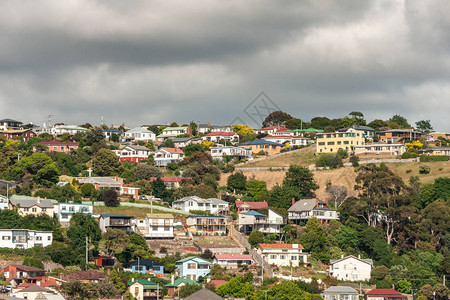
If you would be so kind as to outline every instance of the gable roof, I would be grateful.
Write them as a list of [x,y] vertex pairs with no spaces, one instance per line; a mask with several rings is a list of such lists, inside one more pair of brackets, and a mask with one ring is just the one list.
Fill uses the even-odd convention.
[[[288,212],[293,211],[308,211],[312,210],[316,207],[318,203],[327,205],[325,204],[327,203],[323,201],[318,199],[300,199],[300,200],[294,203],[288,210]],[[326,209],[330,209],[328,207],[328,205]]]
[[393,289],[373,289],[365,294],[365,295],[374,296],[379,296],[390,297],[401,298],[406,297],[399,292]]
[[373,265],[373,260],[371,259],[363,259],[356,257],[352,255],[351,255],[338,259],[331,259],[329,263],[331,265],[342,261],[345,260],[352,258],[368,264]]
[[199,283],[191,279],[184,277],[180,277],[182,278],[175,279],[173,284],[171,283],[164,285],[167,287],[177,287],[181,284],[183,283],[187,285],[200,285]]
[[155,266],[162,266],[165,264],[148,259],[143,259],[138,261],[136,261],[138,260],[123,264],[124,267],[128,268],[132,266],[145,266],[151,268],[152,268]]
[[80,145],[76,142],[69,142],[53,141],[43,141],[38,143],[38,144],[47,145],[51,145],[68,146],[76,146]]
[[165,150],[166,152],[175,153],[185,153],[179,148],[175,148],[163,147],[159,149],[159,150],[163,151],[161,150]]
[[237,133],[233,131],[215,131],[211,132],[205,135],[206,136],[232,136],[237,135]]
[[40,286],[36,284],[33,285],[28,287],[26,287],[18,291],[18,293],[35,292],[41,292],[50,293],[54,293],[54,292],[46,288]]
[[175,263],[177,264],[182,263],[193,260],[197,261],[199,263],[208,264],[212,264],[211,262],[198,256],[191,256],[180,260]]
[[243,212],[239,214],[243,215],[247,215],[256,216],[265,217],[267,216],[263,214],[255,211],[253,210],[251,210],[247,212]]
[[132,129],[125,132],[126,133],[149,133],[154,135],[155,134],[151,131],[145,128],[140,127],[136,127]]
[[198,291],[183,299],[188,300],[220,300],[224,299],[213,292],[207,289],[202,289]]
[[248,254],[217,254],[213,256],[219,260],[253,260],[252,256]]
[[285,146],[282,144],[270,141],[268,141],[263,139],[259,139],[259,140],[252,141],[244,143],[238,144],[241,145],[263,145],[265,144],[277,146]]
[[358,294],[358,291],[351,287],[347,286],[332,286],[322,292],[322,294]]
[[82,179],[81,179],[78,181],[82,184],[89,183],[102,185],[106,185],[115,187],[119,187],[121,186],[120,182],[119,182],[114,179],[110,177],[90,177]]
[[102,280],[106,279],[107,275],[105,273],[95,270],[90,269],[92,270],[81,271],[68,274],[64,276],[65,281],[66,280]]
[[236,207],[245,206],[247,206],[251,208],[256,210],[259,209],[263,209],[268,208],[268,203],[264,201],[259,201],[245,202],[238,200],[236,200],[235,203]]
[[145,279],[136,279],[133,281],[128,282],[128,285],[133,285],[131,284],[139,283],[145,286],[155,286],[158,284]]
[[172,219],[175,217],[172,214],[168,213],[147,213],[146,216],[147,218],[156,219]]
[[28,272],[44,272],[46,271],[39,268],[33,267],[17,264],[10,264],[6,266],[3,268],[8,268],[6,267],[12,266],[16,267],[18,269]]
[[262,248],[269,249],[273,248],[282,249],[304,249],[304,247],[300,244],[264,244],[262,243],[258,245]]
[[129,148],[133,150],[140,151],[152,151],[152,150],[144,146],[136,145],[127,145],[127,146],[123,148]]
[[43,208],[53,208],[54,206],[52,202],[50,200],[46,199],[36,199],[38,198],[32,199],[22,199],[18,198],[16,199],[10,199],[10,203],[14,206],[19,206],[22,208],[29,208],[33,206],[37,206]]

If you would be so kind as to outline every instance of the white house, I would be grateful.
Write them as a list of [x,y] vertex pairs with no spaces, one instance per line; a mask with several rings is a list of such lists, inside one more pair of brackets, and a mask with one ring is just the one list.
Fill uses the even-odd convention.
[[403,144],[368,144],[366,145],[358,145],[353,147],[354,153],[356,155],[388,155],[397,156],[401,155],[406,152],[406,146]]
[[328,300],[358,300],[359,298],[358,296],[359,292],[351,287],[347,286],[331,286],[320,294],[323,299]]
[[109,228],[115,229],[119,229],[121,230],[127,234],[132,234],[135,230],[136,221],[134,217],[123,215],[104,214],[100,216],[99,221],[99,225],[102,232],[107,232],[105,231]]
[[64,134],[64,133],[68,133],[72,136],[79,132],[86,132],[87,130],[86,128],[74,125],[57,125],[59,126],[55,126],[49,129],[50,133],[51,134],[55,136],[60,136]]
[[9,204],[9,199],[4,196],[0,195],[0,210],[7,209]]
[[11,293],[12,298],[32,300],[42,300],[46,299],[51,300],[63,300],[65,299],[61,294],[57,292],[52,289],[46,288],[39,285],[35,284]]
[[162,133],[161,134],[157,136],[157,142],[161,142],[167,139],[171,139],[181,135],[187,135],[192,136],[192,131],[190,126],[181,126],[179,127],[168,127],[164,128]]
[[66,226],[68,226],[73,214],[76,213],[80,213],[92,215],[93,213],[93,205],[91,204],[69,203],[59,203],[57,204],[56,204],[54,209],[60,223],[62,223]]
[[239,231],[249,235],[253,231],[259,231],[265,234],[277,234],[281,232],[281,227],[286,223],[284,217],[271,209],[268,209],[268,214],[266,215],[260,213],[253,210],[248,211],[244,212],[238,214],[238,225]]
[[202,139],[216,143],[223,140],[224,141],[228,141],[232,143],[240,141],[239,140],[239,136],[236,132],[232,131],[215,131],[213,132],[207,133],[206,135],[202,136]]
[[284,144],[288,143],[290,147],[295,146],[306,146],[310,144],[310,139],[302,136],[282,135],[272,135],[264,137],[265,140],[277,143]]
[[119,155],[119,157],[122,162],[126,161],[135,162],[139,162],[139,161],[148,159],[149,155],[153,155],[154,151],[144,146],[134,145],[128,145],[122,149],[118,150],[114,150],[114,151],[118,157]]
[[40,246],[44,247],[48,246],[52,244],[53,236],[53,231],[40,231],[24,229],[0,229],[0,248],[10,248],[27,249],[32,248],[35,246]]
[[331,220],[339,220],[339,215],[337,211],[329,208],[326,202],[318,199],[302,199],[296,202],[293,198],[292,202],[292,206],[288,210],[288,219],[292,221],[296,224],[306,223],[308,219],[312,218],[316,218],[322,221],[327,222]]
[[239,159],[244,158],[251,158],[252,156],[252,152],[251,150],[239,147],[231,146],[224,146],[222,147],[211,147],[210,150],[211,157],[214,159],[222,160],[225,156],[229,156],[230,157]]
[[198,133],[202,135],[210,132],[225,131],[225,132],[230,131],[232,131],[231,126],[215,125],[209,123],[207,124],[199,124],[197,129]]
[[154,156],[155,166],[166,166],[170,163],[177,163],[182,161],[184,157],[185,156],[183,151],[182,150],[178,148],[174,148],[162,147],[155,152]]
[[125,132],[124,135],[125,140],[138,141],[155,141],[156,139],[156,134],[151,131],[145,128],[139,127],[137,127],[132,129]]
[[361,259],[360,256],[356,257],[351,255],[344,258],[342,255],[341,259],[334,259],[330,260],[329,266],[329,275],[335,277],[339,280],[346,281],[368,281],[370,278],[373,265],[373,261],[370,259]]
[[259,244],[257,250],[257,251],[263,258],[268,264],[273,264],[279,266],[291,266],[296,267],[300,265],[308,263],[308,253],[303,251],[304,247],[300,244]]
[[248,254],[215,254],[213,258],[213,262],[214,264],[218,264],[222,267],[237,267],[240,265],[250,265],[254,263],[252,256]]
[[188,196],[175,201],[172,203],[172,207],[178,209],[188,212],[192,210],[207,211],[213,214],[227,213],[229,210],[229,203],[225,201],[215,198],[202,199],[202,198],[195,196]]
[[137,227],[142,235],[146,238],[173,238],[174,236],[173,226],[174,222],[174,218],[172,214],[156,213],[151,214],[146,214],[145,218],[137,220]]

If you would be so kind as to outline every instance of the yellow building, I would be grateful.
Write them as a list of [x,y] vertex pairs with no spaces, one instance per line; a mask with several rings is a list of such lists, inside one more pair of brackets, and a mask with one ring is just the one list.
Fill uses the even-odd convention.
[[350,129],[349,131],[345,132],[323,133],[318,133],[316,136],[316,153],[335,153],[341,149],[345,150],[349,152],[353,152],[353,147],[363,145],[365,144],[365,136],[363,131],[359,131]]

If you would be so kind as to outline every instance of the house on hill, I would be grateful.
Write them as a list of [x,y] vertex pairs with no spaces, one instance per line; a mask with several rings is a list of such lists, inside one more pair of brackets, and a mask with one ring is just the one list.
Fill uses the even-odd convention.
[[164,273],[164,264],[152,260],[146,259],[141,259],[134,261],[130,262],[123,265],[125,271],[142,273],[143,274],[152,274],[158,277],[162,277]]
[[239,136],[236,132],[232,131],[214,131],[216,132],[212,132],[205,134],[207,135],[202,136],[202,139],[216,143],[220,142],[221,141],[227,141],[231,143],[238,142],[239,138]]
[[238,214],[238,230],[246,234],[249,234],[253,231],[259,231],[265,234],[277,234],[281,232],[281,227],[286,224],[284,217],[271,209],[268,209],[268,214],[266,215],[253,210],[248,211],[244,212]]
[[274,264],[278,266],[291,266],[296,267],[307,263],[308,259],[309,253],[303,252],[304,248],[301,244],[258,244],[257,251],[269,265]]
[[268,209],[268,203],[265,201],[257,201],[245,202],[240,200],[236,200],[235,203],[235,204],[237,211],[238,214],[243,212],[247,212],[251,210]]
[[21,138],[26,142],[32,138],[36,137],[37,135],[35,132],[30,129],[14,129],[10,130],[0,130],[0,137],[6,140],[17,140]]
[[174,279],[174,275],[171,276],[171,281],[170,283],[165,285],[165,286],[168,290],[167,294],[170,298],[178,294],[177,293],[183,286],[190,285],[199,285],[199,283],[191,279],[185,277],[181,277],[176,279]]
[[22,122],[11,119],[4,119],[0,120],[0,130],[16,129],[20,129],[23,123]]
[[123,231],[127,234],[132,234],[135,230],[135,217],[128,216],[124,215],[104,214],[100,216],[99,222],[100,228],[103,233],[106,232],[107,227],[108,228],[119,229]]
[[258,140],[252,141],[244,143],[239,144],[238,146],[244,148],[249,149],[251,150],[253,154],[258,154],[262,152],[266,155],[272,155],[280,153],[281,149],[285,146],[283,144],[261,139]]
[[128,141],[142,141],[146,142],[151,141],[156,141],[156,134],[151,131],[145,128],[139,127],[137,127],[132,129],[125,132],[124,135],[124,139]]
[[28,249],[32,248],[36,246],[46,247],[52,244],[53,236],[53,231],[42,231],[23,229],[0,229],[0,248],[23,249]]
[[368,281],[371,276],[371,271],[373,267],[373,263],[372,259],[362,259],[359,255],[356,257],[351,255],[344,258],[342,255],[341,259],[331,259],[329,266],[329,272],[330,276],[335,277],[339,280],[346,281]]
[[136,300],[158,300],[162,298],[158,298],[158,290],[163,288],[161,287],[157,283],[144,279],[136,279],[136,281],[133,277],[132,281],[128,282],[128,290],[131,294]]
[[359,295],[358,291],[351,287],[347,286],[331,286],[322,292],[320,295],[323,299],[328,300],[359,300],[358,293]]
[[339,220],[339,215],[337,211],[329,208],[326,202],[318,199],[302,199],[296,202],[292,198],[292,206],[288,210],[288,219],[297,224],[305,223],[311,218],[316,218],[323,222],[323,221],[328,222],[331,220]]
[[364,296],[364,300],[404,300],[408,299],[408,297],[393,289],[372,289],[371,291],[367,292]]
[[41,199],[41,197],[30,197],[18,195],[14,195],[10,197],[8,208],[11,209],[17,209],[20,215],[24,216],[25,215],[35,215],[46,214],[51,217],[53,217],[54,210],[54,206],[51,200],[45,199]]
[[207,260],[197,256],[192,256],[183,259],[176,262],[176,266],[177,268],[176,272],[179,277],[186,277],[193,280],[198,281],[199,277],[203,277],[208,276],[210,272],[210,268],[213,264]]
[[38,268],[32,267],[16,264],[10,264],[0,270],[0,274],[4,276],[7,281],[16,280],[14,281],[18,284],[25,280],[30,283],[35,283],[41,280],[45,275],[45,270]]
[[154,154],[154,151],[144,146],[134,145],[128,145],[122,149],[118,150],[114,150],[115,154],[119,157],[120,161],[125,162],[123,161],[138,162],[148,159],[149,156]]
[[162,147],[155,152],[154,156],[155,166],[163,167],[168,165],[170,163],[178,163],[182,161],[185,156],[184,152],[181,149],[177,148]]
[[218,199],[214,198],[203,199],[197,196],[189,196],[173,201],[172,207],[178,209],[188,212],[194,210],[206,211],[212,214],[227,214],[229,211],[229,203],[223,200]]
[[[37,143],[39,145],[43,145],[47,147],[49,152],[58,152],[69,153],[73,150],[79,149],[78,148],[79,144],[76,142],[70,142],[50,141],[44,141]],[[33,150],[33,151],[37,151],[36,145],[35,147],[34,145]]]

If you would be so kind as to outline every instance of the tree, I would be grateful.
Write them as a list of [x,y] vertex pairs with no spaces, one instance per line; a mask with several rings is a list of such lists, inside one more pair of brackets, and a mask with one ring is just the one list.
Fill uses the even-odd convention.
[[157,167],[146,164],[138,164],[133,170],[134,174],[134,178],[135,180],[139,180],[143,179],[146,180],[150,180],[152,176],[153,177],[160,177],[163,175],[161,171]]
[[264,242],[264,235],[262,232],[258,231],[252,231],[249,236],[248,239],[248,241],[253,248],[256,248],[259,244]]
[[347,197],[348,191],[346,187],[344,186],[339,186],[333,185],[326,188],[327,195],[328,195],[330,200],[334,202],[334,208],[338,208],[345,200]]
[[108,190],[103,193],[102,201],[104,202],[105,206],[110,207],[116,207],[120,205],[120,201],[118,197],[118,195],[116,191],[111,189],[112,190]]
[[329,118],[325,117],[316,117],[312,119],[311,120],[311,126],[314,128],[318,129],[322,129],[322,130],[326,128],[326,127],[331,125],[331,121]]
[[236,124],[231,126],[232,130],[237,133],[240,137],[244,137],[248,135],[252,135],[254,133],[252,128],[249,127],[249,125],[240,124]]
[[93,169],[95,173],[101,176],[111,176],[120,174],[123,170],[123,167],[118,156],[115,153],[108,149],[102,148],[96,154],[93,159]]
[[285,124],[286,128],[291,129],[301,129],[303,127],[303,123],[304,123],[301,119],[293,118],[290,119],[285,122]]
[[219,286],[216,290],[216,294],[217,294],[223,297],[223,296],[227,295],[230,297],[240,298],[244,298],[249,299],[249,297],[253,296],[254,292],[254,288],[252,284],[248,282],[244,283],[241,277],[240,276],[236,276],[232,278],[228,281],[228,282]]
[[33,257],[26,257],[23,262],[22,265],[33,267],[37,268],[44,269],[44,266],[41,260],[37,258]]
[[441,199],[446,200],[450,198],[450,177],[438,177],[440,178],[436,178],[433,185],[434,185],[434,191],[436,199]]
[[168,192],[165,185],[163,180],[159,177],[157,179],[151,182],[152,192],[153,190],[153,196],[158,197],[156,198],[166,199],[164,198],[168,197]]
[[183,148],[183,152],[184,152],[186,157],[188,157],[192,155],[194,153],[200,151],[200,152],[204,152],[208,149],[202,144],[190,144]]
[[377,119],[376,119],[372,121],[368,124],[368,127],[370,127],[378,131],[381,128],[386,128],[390,126],[389,122],[383,120]]
[[130,241],[128,247],[129,250],[133,253],[133,257],[137,258],[138,257],[142,258],[146,256],[148,256],[149,248],[147,243],[144,237],[136,233],[132,233],[130,237]]
[[433,127],[431,125],[430,120],[423,120],[416,122],[416,129],[421,132],[428,133],[432,132],[433,131]]
[[93,127],[86,131],[86,138],[88,145],[98,144],[99,143],[103,141],[104,139],[103,129],[100,127]]
[[280,126],[284,124],[287,121],[293,118],[292,117],[292,116],[282,111],[274,111],[268,115],[262,123],[263,128],[264,127],[273,126]]
[[292,188],[295,193],[291,195],[297,199],[309,198],[313,198],[315,196],[314,192],[318,187],[314,179],[312,172],[307,168],[294,165],[291,165],[286,173],[285,177],[283,181],[283,186]]
[[172,139],[168,139],[164,141],[160,146],[163,147],[170,148],[174,148],[175,146],[175,145]]
[[92,244],[97,245],[101,238],[101,231],[98,222],[93,218],[89,215],[86,215],[82,213],[74,213],[70,221],[70,225],[67,231],[67,236],[72,243],[73,247],[77,253],[84,253],[86,241],[86,237],[88,237],[89,243]]
[[249,180],[245,185],[245,187],[249,195],[254,199],[258,201],[263,196],[268,194],[267,186],[265,181],[259,180]]
[[302,244],[308,252],[313,253],[313,256],[318,259],[325,260],[329,259],[327,252],[328,252],[327,239],[326,235],[319,220],[314,217],[308,220],[305,229],[305,233],[300,236],[300,240]]
[[364,119],[364,114],[362,112],[354,111],[348,114],[354,118],[359,119]]
[[112,254],[114,252],[121,252],[126,249],[129,243],[129,236],[123,231],[119,229],[107,228],[106,233],[104,233],[100,242],[100,249],[104,251],[104,252],[108,254]]
[[45,186],[50,186],[55,183],[59,181],[58,174],[59,176],[58,170],[51,158],[45,154],[36,152],[30,156],[22,159],[16,163],[13,167],[13,171],[17,179],[22,179],[25,174],[29,173],[37,184],[41,184]]
[[179,295],[181,298],[185,298],[202,289],[201,285],[197,284],[186,284],[181,287],[179,291]]
[[87,198],[91,197],[95,190],[95,186],[91,183],[86,183],[82,185],[80,189],[83,197]]
[[245,175],[241,172],[236,172],[228,177],[227,182],[227,186],[228,190],[232,192],[241,193],[245,192],[246,186],[246,181],[247,179]]
[[397,124],[402,128],[408,128],[412,126],[408,123],[408,122],[406,118],[399,115],[395,115],[389,119],[390,124],[391,123],[395,123]]

